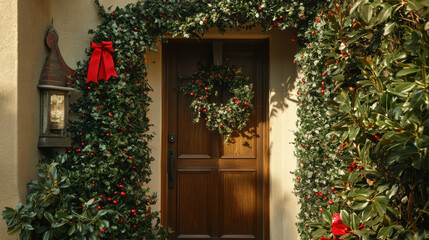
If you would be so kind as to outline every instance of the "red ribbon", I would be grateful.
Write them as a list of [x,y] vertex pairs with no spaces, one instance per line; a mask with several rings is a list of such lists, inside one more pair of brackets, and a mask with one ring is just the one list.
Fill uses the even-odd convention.
[[98,83],[98,80],[103,79],[107,81],[110,77],[118,77],[117,73],[116,73],[114,64],[113,59],[111,53],[114,52],[111,41],[102,41],[102,43],[97,43],[91,42],[91,48],[93,51],[90,61],[88,69],[87,83],[91,81]]

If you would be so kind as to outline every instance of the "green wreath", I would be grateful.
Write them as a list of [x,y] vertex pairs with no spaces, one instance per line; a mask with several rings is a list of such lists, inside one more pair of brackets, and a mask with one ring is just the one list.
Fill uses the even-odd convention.
[[[179,90],[191,99],[190,108],[193,110],[194,116],[193,122],[196,124],[203,120],[210,131],[217,131],[221,134],[226,134],[225,144],[233,130],[240,130],[245,127],[253,109],[252,101],[254,96],[253,84],[249,82],[249,78],[243,74],[241,69],[227,64],[220,66],[204,66],[199,64],[198,69],[189,77],[179,79],[184,84]],[[214,99],[218,100],[223,97],[222,91],[227,88],[229,96],[230,96],[226,102],[215,102]]]

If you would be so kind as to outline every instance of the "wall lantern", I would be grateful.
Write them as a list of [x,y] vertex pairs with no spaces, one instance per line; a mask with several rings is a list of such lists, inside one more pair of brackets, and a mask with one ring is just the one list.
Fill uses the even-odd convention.
[[40,92],[41,102],[40,100],[41,106],[40,133],[38,145],[39,148],[46,148],[67,147],[71,147],[71,142],[66,132],[68,120],[69,100],[69,92],[76,90],[67,86],[67,77],[75,73],[76,72],[66,65],[60,53],[58,46],[58,36],[54,28],[51,27],[48,32],[45,40],[50,52],[45,63],[41,77],[39,81],[38,88]]

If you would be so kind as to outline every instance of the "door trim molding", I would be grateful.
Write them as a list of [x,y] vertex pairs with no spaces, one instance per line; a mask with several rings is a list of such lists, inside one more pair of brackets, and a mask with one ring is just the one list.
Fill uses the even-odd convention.
[[[269,79],[269,42],[265,39],[222,39],[220,40],[245,41],[267,41],[266,47],[264,50],[264,56],[263,75],[267,78],[262,82],[263,94],[263,118],[264,122],[263,135],[263,186],[263,240],[270,240],[270,186],[269,145]],[[165,227],[167,227],[168,214],[168,188],[167,169],[168,127],[168,123],[166,118],[168,111],[168,79],[167,79],[169,68],[168,64],[169,54],[168,48],[163,45],[162,48],[162,106],[161,149],[161,195],[159,200],[161,201],[161,224]],[[181,42],[197,42],[207,40],[179,39],[171,39],[168,41]]]

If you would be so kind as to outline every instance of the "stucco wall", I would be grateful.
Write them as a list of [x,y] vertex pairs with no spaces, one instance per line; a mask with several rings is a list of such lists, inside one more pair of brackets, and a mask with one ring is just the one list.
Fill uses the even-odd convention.
[[[91,38],[87,33],[89,28],[96,28],[100,21],[93,1],[83,0],[20,0],[18,9],[18,0],[0,0],[2,15],[1,32],[9,32],[0,36],[2,44],[1,59],[11,59],[11,61],[1,61],[0,90],[0,127],[2,135],[0,147],[0,203],[0,210],[5,206],[15,206],[19,199],[26,195],[25,185],[36,173],[35,165],[38,159],[37,140],[39,128],[39,100],[37,84],[46,54],[43,41],[44,34],[52,19],[59,36],[59,46],[66,63],[74,69],[77,61],[86,59],[85,48],[88,48]],[[221,35],[214,31],[204,35],[208,38],[236,38],[243,39],[270,38],[269,104],[270,124],[270,233],[273,240],[286,239],[291,240],[299,238],[294,224],[298,211],[297,201],[293,194],[293,177],[290,173],[296,166],[296,161],[293,155],[293,143],[296,117],[296,105],[293,96],[295,77],[295,67],[292,63],[296,47],[290,41],[292,33],[288,31],[261,34],[258,30],[250,32],[233,32]],[[152,67],[149,72],[149,83],[155,89],[151,94],[153,102],[150,108],[149,117],[153,123],[160,123],[162,118],[161,78],[162,74],[161,46],[157,52],[149,53],[147,61]],[[153,172],[151,190],[161,193],[160,171],[161,143],[161,126],[157,124],[152,129],[156,135],[151,143],[152,153],[156,160],[152,165]],[[121,7],[134,0],[100,0],[106,7],[115,4]],[[0,225],[0,239],[8,239],[5,234],[5,225],[3,221]],[[3,46],[11,46],[5,51]]]
[[[39,93],[37,89],[37,85],[46,56],[46,50],[44,46],[44,39],[45,33],[50,24],[51,12],[51,0],[9,0],[0,2],[1,10],[0,40],[1,44],[0,68],[2,72],[0,76],[0,110],[1,114],[0,123],[1,134],[0,143],[0,211],[6,206],[13,207],[20,201],[24,201],[27,190],[26,184],[30,179],[35,178],[37,173],[36,165],[40,156],[37,146],[39,131]],[[4,240],[11,239],[17,238],[6,235],[6,225],[1,220],[0,229],[0,239]]]
[[51,4],[52,0],[19,0],[18,5],[18,106],[18,182],[20,199],[24,201],[27,191],[26,184],[37,175],[37,171],[36,167],[40,154],[37,146],[39,134],[40,112],[39,92],[37,87],[47,54],[47,50],[44,42],[46,32],[49,27],[51,19]]
[[[17,110],[18,98],[17,86],[18,64],[18,0],[0,0],[0,44],[1,42],[0,58],[0,143],[0,210],[4,209],[5,206],[15,206],[19,198],[18,190],[17,167],[17,147],[18,139],[17,132],[18,126],[17,122],[18,116]],[[6,225],[4,221],[0,221],[0,239],[9,239],[6,232]]]

